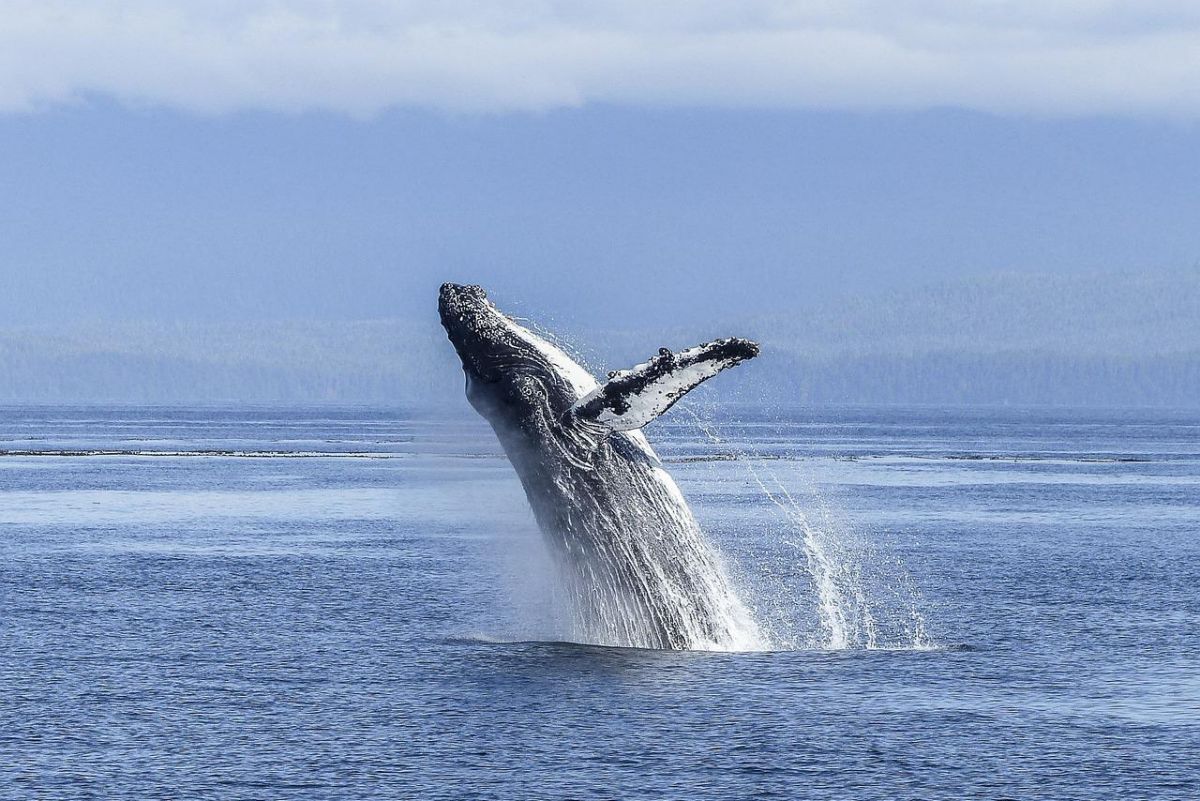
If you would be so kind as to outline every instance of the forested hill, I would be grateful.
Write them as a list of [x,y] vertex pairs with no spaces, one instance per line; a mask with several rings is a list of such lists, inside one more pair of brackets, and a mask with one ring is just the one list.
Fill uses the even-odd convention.
[[[659,346],[684,347],[707,338],[732,334],[754,336],[765,345],[762,358],[701,390],[707,397],[809,403],[1043,404],[1200,406],[1200,269],[1144,274],[1043,275],[1011,273],[819,302],[781,297],[778,310],[748,319],[719,319],[638,330],[563,330],[595,372],[627,366],[654,353]],[[0,402],[257,403],[440,403],[448,395],[461,405],[461,373],[432,308],[427,319],[336,322],[129,323],[0,329]]]
[[773,392],[790,390],[808,402],[921,403],[975,403],[1200,406],[1200,270],[1171,273],[1062,276],[1003,274],[897,292],[849,298],[792,315],[749,321],[753,333],[768,342],[783,366]]
[[1049,351],[1067,355],[1142,356],[1191,352],[1200,348],[1200,269],[1185,272],[1072,276],[1000,273],[969,281],[949,282],[885,294],[848,297],[813,309],[802,316],[788,314],[756,321],[759,325],[790,337],[788,347],[805,349],[808,353],[885,352],[913,353],[959,351],[987,354],[1020,351]]

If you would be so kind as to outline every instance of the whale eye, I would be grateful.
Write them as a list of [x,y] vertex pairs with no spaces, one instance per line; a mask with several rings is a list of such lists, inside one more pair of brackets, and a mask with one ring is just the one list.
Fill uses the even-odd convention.
[[610,371],[607,373],[607,377],[611,379],[617,376],[617,371],[613,370],[615,371]]

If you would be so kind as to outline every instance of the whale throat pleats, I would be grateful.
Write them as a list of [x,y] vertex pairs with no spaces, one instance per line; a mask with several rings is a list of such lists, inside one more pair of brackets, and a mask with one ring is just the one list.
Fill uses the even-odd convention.
[[614,431],[628,431],[641,428],[668,409],[691,389],[723,370],[758,355],[759,346],[746,339],[728,338],[713,341],[676,353],[664,348],[653,358],[628,370],[612,373],[608,381],[581,399],[569,413],[577,420],[600,424]]

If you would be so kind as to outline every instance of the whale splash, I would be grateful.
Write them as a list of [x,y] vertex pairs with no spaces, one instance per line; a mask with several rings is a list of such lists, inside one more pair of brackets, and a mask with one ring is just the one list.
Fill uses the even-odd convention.
[[[933,637],[922,609],[925,600],[898,553],[877,544],[878,532],[868,532],[852,524],[819,486],[819,481],[797,462],[778,462],[748,443],[737,444],[723,435],[711,410],[683,407],[701,441],[725,454],[722,463],[734,462],[747,485],[755,488],[765,508],[760,520],[769,536],[746,540],[740,558],[757,566],[752,575],[742,577],[753,598],[758,625],[767,632],[773,650],[880,650],[929,651],[943,647]],[[717,462],[705,460],[711,469]]]
[[438,299],[442,324],[462,361],[469,403],[490,423],[520,479],[531,508],[568,590],[574,640],[596,644],[661,649],[739,651],[768,648],[766,637],[734,587],[719,554],[703,534],[686,501],[640,430],[701,382],[758,354],[757,344],[736,338],[718,340],[675,353],[663,348],[654,358],[629,370],[612,373],[603,385],[558,347],[497,310],[480,287],[445,284]]

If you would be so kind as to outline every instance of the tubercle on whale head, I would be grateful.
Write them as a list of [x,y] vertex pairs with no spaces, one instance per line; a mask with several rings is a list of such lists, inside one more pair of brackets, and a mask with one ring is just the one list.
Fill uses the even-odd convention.
[[497,350],[504,347],[505,318],[488,299],[485,291],[481,286],[444,283],[439,290],[439,313],[443,327],[461,359],[463,367],[469,378],[495,384],[502,377],[497,362]]
[[443,326],[454,342],[456,332],[463,332],[470,327],[480,325],[481,317],[489,311],[498,313],[489,301],[483,288],[477,285],[463,285],[451,283],[443,283],[439,292],[439,313]]
[[439,292],[439,309],[444,315],[449,307],[473,301],[487,301],[486,291],[479,285],[468,285],[446,282],[441,285]]

